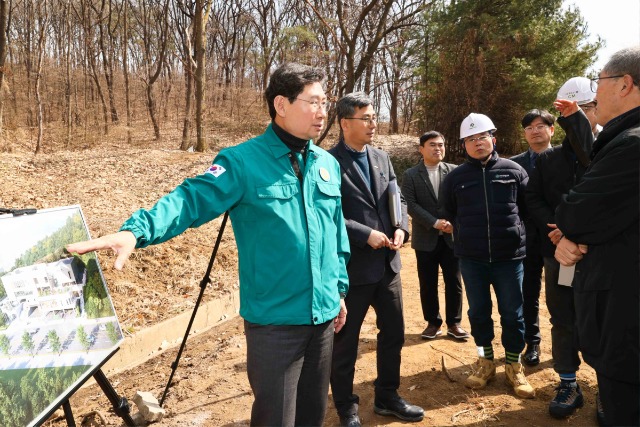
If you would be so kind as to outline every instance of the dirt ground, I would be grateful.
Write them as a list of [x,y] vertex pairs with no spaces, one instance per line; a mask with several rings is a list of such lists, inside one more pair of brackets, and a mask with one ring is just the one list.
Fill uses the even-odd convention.
[[[402,251],[403,268],[402,272],[406,329],[406,342],[403,352],[400,394],[408,400],[425,408],[426,416],[419,426],[580,426],[595,425],[595,373],[585,365],[578,375],[585,397],[585,406],[568,420],[555,420],[548,415],[547,406],[553,395],[557,377],[552,368],[548,314],[544,304],[541,310],[542,336],[542,360],[539,366],[527,369],[527,377],[538,395],[532,400],[524,400],[514,396],[504,378],[504,352],[499,343],[495,342],[495,353],[500,357],[496,378],[483,390],[473,391],[464,387],[463,382],[476,355],[472,341],[461,342],[445,337],[425,341],[419,336],[424,326],[419,301],[415,259],[412,249],[405,247]],[[245,344],[241,318],[235,318],[189,341],[164,405],[167,415],[157,426],[248,426],[252,396],[245,372]],[[375,315],[371,309],[362,330],[359,356],[356,368],[355,392],[361,396],[360,415],[365,425],[406,425],[393,417],[376,416],[372,408],[376,336]],[[150,391],[160,400],[178,350],[173,349],[133,369],[110,378],[118,392],[131,400],[136,391]],[[96,385],[81,390],[70,400],[78,422],[87,412],[98,411],[105,417],[107,425],[124,425],[109,409],[109,403]],[[325,425],[333,426],[339,423],[330,399]],[[453,381],[449,380],[441,368],[443,358]],[[59,420],[44,425],[61,426],[66,424]],[[495,326],[498,337],[501,329],[498,322]],[[468,328],[466,315],[462,325]],[[499,318],[494,309],[494,321]]]
[[[44,208],[80,204],[92,236],[97,237],[117,230],[121,223],[136,209],[151,206],[156,199],[172,189],[186,177],[201,173],[210,165],[213,155],[173,151],[170,142],[123,147],[107,143],[74,151],[58,150],[34,156],[24,150],[0,153],[0,208]],[[403,358],[400,394],[409,401],[426,408],[425,420],[415,425],[574,426],[595,425],[595,373],[584,364],[578,375],[585,397],[585,407],[568,420],[554,420],[548,415],[547,407],[557,381],[552,365],[548,313],[541,297],[542,364],[527,370],[527,376],[538,394],[534,400],[522,400],[514,396],[504,381],[504,351],[496,339],[495,352],[498,358],[498,375],[484,390],[471,391],[462,384],[477,354],[472,341],[462,343],[445,337],[430,341],[421,340],[420,335],[425,326],[420,307],[414,252],[407,245],[402,250],[406,337]],[[219,219],[196,230],[190,230],[167,243],[136,251],[123,272],[113,270],[114,255],[105,251],[98,255],[124,334],[133,333],[179,313],[192,310],[220,223]],[[168,413],[158,426],[248,426],[252,397],[245,371],[245,344],[241,318],[235,318],[189,340],[164,406]],[[375,315],[371,311],[362,330],[359,360],[356,367],[355,390],[361,397],[360,415],[365,425],[402,425],[398,419],[374,415],[372,407],[376,336]],[[148,391],[161,398],[177,352],[175,347],[137,367],[109,378],[117,391],[131,402],[136,391]],[[230,227],[225,233],[212,276],[212,282],[205,294],[205,302],[237,285],[237,265],[233,235]],[[93,425],[121,426],[123,422],[115,415],[101,390],[95,385],[79,390],[70,401],[78,424],[90,411],[97,411],[105,418],[105,424],[96,420]],[[415,150],[414,138],[398,136],[386,140],[386,150]],[[330,401],[325,425],[337,425],[338,420]],[[443,358],[454,381],[448,379],[441,368]],[[65,426],[64,419],[45,423],[49,426]],[[499,317],[494,313],[496,336],[500,335]],[[465,315],[462,326],[469,328]]]

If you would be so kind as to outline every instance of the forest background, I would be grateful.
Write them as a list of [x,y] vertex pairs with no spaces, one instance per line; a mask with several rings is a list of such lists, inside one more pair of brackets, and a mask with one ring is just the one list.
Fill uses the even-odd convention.
[[[0,0],[0,151],[47,151],[84,149],[120,139],[128,145],[159,141],[171,134],[176,149],[202,151],[219,149],[217,136],[223,131],[246,137],[261,133],[268,121],[262,93],[273,69],[288,60],[322,67],[329,75],[326,90],[332,100],[357,89],[371,94],[385,119],[379,128],[384,133],[418,134],[429,129],[439,129],[448,139],[447,161],[462,156],[457,140],[459,122],[471,111],[489,114],[498,128],[498,148],[503,153],[521,152],[520,118],[531,107],[549,108],[561,84],[569,77],[585,74],[603,43],[599,37],[590,38],[583,18],[575,7],[563,7],[563,0],[321,0],[192,0],[40,0]],[[335,110],[330,108],[327,128],[317,143],[323,145],[328,132],[335,132]]]

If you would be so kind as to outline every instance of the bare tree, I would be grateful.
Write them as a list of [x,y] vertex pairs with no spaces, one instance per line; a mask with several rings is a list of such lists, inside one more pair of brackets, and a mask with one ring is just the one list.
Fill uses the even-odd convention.
[[155,139],[159,140],[161,136],[159,123],[156,114],[157,107],[154,92],[154,85],[159,77],[165,62],[168,48],[169,30],[168,8],[170,0],[166,0],[150,3],[144,0],[137,0],[136,5],[131,4],[131,9],[138,25],[138,38],[142,44],[143,66],[146,73],[141,77],[145,87],[148,112],[153,126]]
[[42,78],[43,61],[47,39],[50,18],[49,11],[50,5],[48,0],[43,0],[36,3],[35,8],[35,34],[37,37],[37,56],[35,74],[34,92],[36,99],[37,123],[38,130],[35,154],[40,153],[42,148],[43,130],[42,98],[40,92],[40,85]]
[[128,0],[124,0],[123,5],[123,39],[122,43],[123,73],[125,92],[126,123],[127,131],[127,143],[131,144],[132,140],[131,129],[132,124],[131,121],[131,104],[130,100],[129,67],[128,55],[129,25],[128,4]]
[[[322,25],[328,27],[333,36],[335,47],[339,54],[344,57],[344,74],[338,74],[337,97],[355,90],[359,82],[361,90],[370,91],[374,57],[385,37],[392,32],[411,27],[417,24],[418,18],[428,5],[426,0],[408,0],[400,2],[389,0],[371,0],[367,2],[356,2],[352,0],[334,0],[330,1],[312,0],[305,0]],[[328,126],[319,139],[320,143],[327,134],[335,119],[335,114],[330,114]]]
[[10,9],[7,0],[0,0],[0,136],[1,138],[3,127],[4,97],[5,73],[5,61],[7,53],[7,32],[10,19]]

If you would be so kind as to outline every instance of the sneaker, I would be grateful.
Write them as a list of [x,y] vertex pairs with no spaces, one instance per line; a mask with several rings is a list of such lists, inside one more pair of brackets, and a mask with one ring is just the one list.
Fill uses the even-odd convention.
[[596,418],[599,426],[601,427],[606,425],[605,416],[599,392],[596,392]]
[[458,324],[454,324],[454,325],[449,326],[447,331],[447,335],[451,336],[456,339],[461,340],[465,340],[470,337],[470,334],[466,331]]
[[442,334],[440,327],[432,324],[428,324],[427,328],[422,332],[421,337],[424,339],[433,339]]
[[558,387],[554,388],[557,392],[556,397],[549,403],[549,412],[552,417],[560,419],[569,417],[571,415],[575,412],[577,408],[581,408],[584,404],[583,396],[579,385],[575,382],[561,381]]
[[512,363],[507,363],[505,366],[506,382],[512,386],[516,395],[523,398],[535,398],[535,391],[533,388],[528,382],[524,374],[524,368],[522,364],[517,362]]
[[484,358],[479,358],[472,366],[473,373],[466,379],[465,384],[468,387],[472,389],[479,389],[484,388],[489,380],[495,376],[496,368],[495,363],[491,360]]

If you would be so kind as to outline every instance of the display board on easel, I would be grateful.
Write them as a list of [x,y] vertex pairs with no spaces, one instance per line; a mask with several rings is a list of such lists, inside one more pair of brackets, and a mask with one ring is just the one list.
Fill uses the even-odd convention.
[[85,381],[94,374],[119,347],[123,336],[101,269],[94,253],[73,256],[64,250],[66,244],[91,239],[85,220],[79,205],[42,210],[29,215],[0,215],[0,418],[4,427],[36,425],[44,421],[51,412],[68,400],[69,396]]

